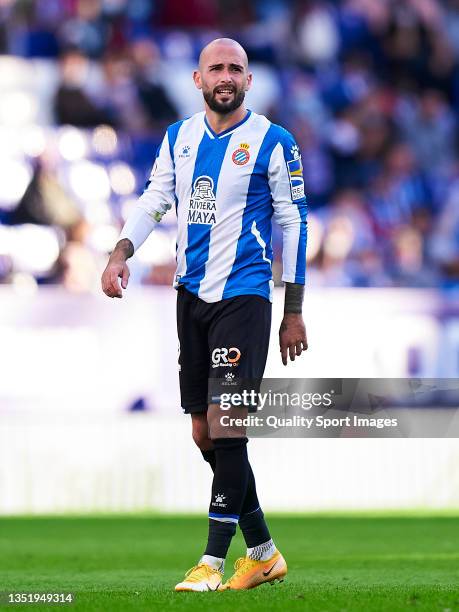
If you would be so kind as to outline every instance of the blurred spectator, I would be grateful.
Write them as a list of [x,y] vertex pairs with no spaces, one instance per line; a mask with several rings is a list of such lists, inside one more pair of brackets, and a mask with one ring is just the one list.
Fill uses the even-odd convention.
[[164,130],[168,124],[172,123],[178,119],[178,115],[177,110],[168,95],[158,76],[159,76],[161,71],[159,50],[152,40],[145,38],[134,41],[131,47],[134,73],[134,79],[137,90],[137,96],[143,108],[147,115],[147,120],[151,128],[159,130]]
[[444,177],[451,173],[456,155],[456,121],[453,111],[447,104],[444,94],[440,91],[428,89],[421,94],[419,98],[405,102],[400,105],[399,121],[401,130],[414,152],[421,169],[425,171],[440,174]]
[[166,27],[174,27],[186,29],[189,28],[213,28],[217,26],[218,20],[218,2],[215,0],[188,0],[186,3],[181,0],[169,0],[160,2],[160,6],[158,18],[159,25]]
[[92,57],[99,57],[103,52],[109,38],[110,22],[104,18],[102,11],[102,0],[76,0],[70,4],[74,9],[71,16],[62,23],[59,28],[62,45],[78,47],[85,55]]
[[159,70],[157,49],[153,43],[147,40],[139,40],[132,45],[130,54],[123,52],[108,53],[104,58],[102,63],[104,78],[104,83],[100,93],[100,99],[118,127],[134,134],[141,135],[151,130],[160,132],[177,119],[177,111],[162,85],[157,78]]
[[425,246],[423,237],[416,227],[408,226],[399,226],[394,232],[391,238],[390,249],[390,259],[387,266],[389,272],[392,279],[392,283],[398,286],[421,287],[435,286],[438,280],[433,270],[427,264],[425,257]]
[[89,225],[85,221],[81,221],[70,228],[67,235],[67,241],[60,258],[61,281],[64,287],[70,291],[77,293],[84,293],[98,286],[101,269],[99,258],[89,248],[87,244],[90,231]]
[[459,282],[459,182],[456,181],[451,187],[448,199],[436,223],[430,245],[432,257],[439,264],[441,271],[445,276],[448,282],[454,281]]
[[81,214],[76,203],[63,188],[50,161],[43,157],[36,162],[32,178],[24,194],[17,207],[6,217],[6,221],[11,224],[33,223],[43,225],[53,225],[65,228],[71,227],[81,219]]
[[102,62],[104,81],[100,94],[101,99],[113,118],[116,126],[120,128],[137,134],[146,129],[147,125],[146,115],[138,97],[134,78],[133,65],[128,54],[124,52],[110,52],[105,55]]
[[384,276],[382,258],[376,254],[376,237],[371,216],[364,200],[359,192],[355,190],[348,189],[337,193],[329,209],[323,212],[322,216],[324,229],[321,257],[321,266],[325,277],[334,283],[347,286],[375,286],[387,284],[387,280]]
[[62,56],[60,61],[61,75],[61,81],[55,96],[55,111],[57,124],[68,124],[83,127],[94,127],[100,124],[113,124],[113,119],[109,112],[97,106],[88,93],[87,86],[89,79],[89,61],[82,52],[77,49],[68,49]]
[[338,52],[340,44],[339,32],[337,27],[336,18],[336,14],[333,10],[331,3],[310,1],[305,3],[297,2],[296,10],[293,14],[293,21],[297,36],[295,47],[301,61],[308,65],[325,64],[334,60]]
[[415,213],[420,209],[431,210],[431,202],[429,190],[425,177],[416,166],[412,150],[406,144],[395,144],[386,155],[384,166],[381,173],[374,179],[370,193],[370,199],[377,230],[381,236],[386,237],[397,227],[410,224]]

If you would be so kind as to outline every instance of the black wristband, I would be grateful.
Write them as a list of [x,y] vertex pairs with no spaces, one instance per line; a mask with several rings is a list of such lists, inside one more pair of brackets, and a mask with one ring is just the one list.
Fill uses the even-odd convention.
[[304,295],[304,285],[296,283],[285,283],[285,294],[284,313],[302,314],[302,306]]

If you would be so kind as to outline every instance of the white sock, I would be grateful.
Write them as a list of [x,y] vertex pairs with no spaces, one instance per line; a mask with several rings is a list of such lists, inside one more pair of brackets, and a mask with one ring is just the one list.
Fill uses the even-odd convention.
[[220,558],[209,555],[204,554],[201,558],[199,562],[200,563],[204,563],[208,565],[214,569],[219,571],[222,573],[224,573],[225,558]]
[[248,557],[254,560],[265,561],[271,558],[277,550],[272,539],[264,543],[252,548],[247,548],[247,557]]

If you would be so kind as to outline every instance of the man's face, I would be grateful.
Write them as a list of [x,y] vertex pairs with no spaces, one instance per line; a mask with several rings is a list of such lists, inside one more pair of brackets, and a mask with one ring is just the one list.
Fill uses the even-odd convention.
[[193,76],[197,87],[202,90],[205,101],[211,110],[220,114],[227,114],[239,108],[244,100],[246,91],[251,87],[252,76],[249,72],[244,58],[239,50],[225,45],[220,45],[209,49],[201,59],[200,71],[195,71]]

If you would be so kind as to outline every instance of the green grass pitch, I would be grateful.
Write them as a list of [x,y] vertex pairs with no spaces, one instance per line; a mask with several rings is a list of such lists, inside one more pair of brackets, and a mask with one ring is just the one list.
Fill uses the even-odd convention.
[[[75,592],[77,601],[71,605],[1,605],[1,610],[60,610],[97,612],[169,610],[227,611],[232,610],[306,610],[325,612],[424,610],[443,612],[459,610],[459,518],[449,515],[431,517],[423,515],[357,515],[269,516],[269,522],[273,536],[289,565],[289,573],[285,582],[274,586],[264,585],[249,592],[196,593],[173,593],[173,586],[196,561],[202,551],[206,536],[206,518],[175,516],[152,516],[36,518],[0,518],[0,592]],[[231,546],[226,575],[230,575],[232,563],[245,550],[239,533]]]

